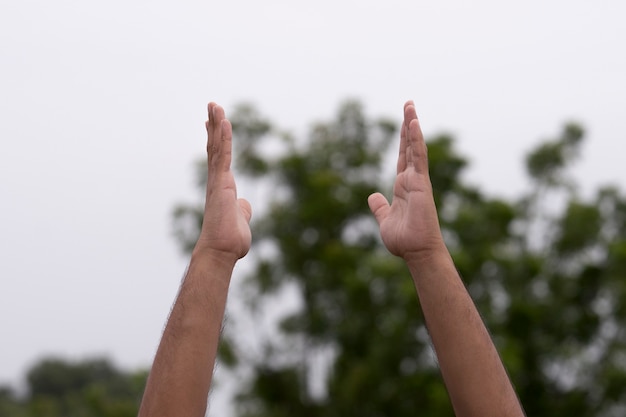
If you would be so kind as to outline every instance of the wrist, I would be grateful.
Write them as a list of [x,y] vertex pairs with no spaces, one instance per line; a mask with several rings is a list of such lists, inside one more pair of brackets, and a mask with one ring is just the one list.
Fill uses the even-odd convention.
[[426,276],[437,275],[441,272],[442,269],[447,270],[452,269],[456,271],[453,259],[443,241],[441,244],[418,252],[412,252],[407,254],[403,257],[409,269],[416,284],[418,280],[419,280]]
[[216,249],[203,245],[199,241],[192,250],[191,261],[199,262],[204,264],[208,263],[225,267],[229,267],[232,269],[240,257],[234,253],[227,251]]
[[402,257],[409,266],[413,265],[420,267],[441,260],[451,260],[451,257],[447,248],[442,239],[425,248],[415,251],[406,252]]
[[445,293],[451,288],[450,285],[454,287],[462,284],[453,260],[444,244],[442,247],[427,251],[423,251],[410,257],[405,259],[420,299],[425,296],[432,298],[432,291],[439,295]]
[[231,253],[217,250],[195,247],[192,253],[189,265],[188,272],[186,279],[192,277],[193,281],[199,283],[206,282],[206,279],[222,282],[227,287],[229,286],[232,273],[238,259],[237,256]]

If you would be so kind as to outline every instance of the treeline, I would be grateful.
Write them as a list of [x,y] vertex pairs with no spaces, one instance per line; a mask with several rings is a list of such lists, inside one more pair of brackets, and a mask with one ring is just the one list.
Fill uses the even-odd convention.
[[27,370],[25,393],[20,393],[12,386],[0,386],[0,417],[133,417],[137,415],[148,371],[138,371],[132,372],[120,370],[107,359],[102,358],[74,361],[58,358],[44,358]]

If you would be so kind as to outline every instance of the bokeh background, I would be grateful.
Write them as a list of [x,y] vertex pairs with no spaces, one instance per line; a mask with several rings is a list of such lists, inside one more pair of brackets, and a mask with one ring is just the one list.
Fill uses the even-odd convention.
[[[400,120],[403,101],[414,99],[426,136],[448,131],[457,139],[456,147],[473,162],[465,177],[493,194],[515,196],[530,186],[523,173],[522,154],[546,138],[557,136],[566,121],[576,121],[588,132],[574,174],[585,192],[602,183],[624,184],[626,73],[626,4],[618,1],[529,1],[515,4],[492,1],[321,1],[304,3],[283,1],[56,1],[26,1],[0,3],[0,335],[0,383],[21,387],[26,369],[46,354],[75,359],[104,355],[126,370],[148,368],[187,261],[172,236],[172,209],[181,201],[196,200],[194,161],[203,155],[206,102],[217,101],[230,113],[239,102],[251,102],[280,127],[300,136],[316,121],[331,118],[345,98],[360,99],[368,113]],[[216,399],[212,413],[219,415],[229,410],[228,401]]]

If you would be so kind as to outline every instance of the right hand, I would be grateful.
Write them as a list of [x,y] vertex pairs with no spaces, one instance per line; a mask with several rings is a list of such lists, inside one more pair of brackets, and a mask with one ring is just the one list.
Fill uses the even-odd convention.
[[397,175],[393,190],[393,197],[391,205],[381,193],[375,193],[369,196],[368,201],[369,206],[379,225],[382,239],[386,247],[391,253],[408,261],[412,259],[427,256],[445,247],[439,225],[428,168],[427,150],[418,120],[413,102],[409,100],[404,107],[404,119],[401,130],[401,137],[399,155],[397,165]]

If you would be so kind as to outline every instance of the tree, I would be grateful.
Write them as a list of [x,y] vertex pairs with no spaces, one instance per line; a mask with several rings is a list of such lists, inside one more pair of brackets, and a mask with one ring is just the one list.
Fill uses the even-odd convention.
[[[272,190],[267,207],[254,219],[253,270],[244,282],[249,312],[256,316],[287,287],[298,296],[299,309],[285,312],[278,325],[278,334],[256,342],[264,348],[253,355],[227,326],[221,348],[223,363],[247,376],[237,395],[237,413],[242,416],[415,416],[444,416],[453,414],[433,356],[413,285],[402,262],[388,254],[379,240],[376,224],[367,207],[367,197],[372,191],[392,189],[380,177],[389,143],[397,146],[393,121],[367,119],[360,102],[344,102],[334,120],[314,126],[306,142],[280,133],[251,106],[240,106],[232,117],[240,173]],[[458,269],[493,335],[528,415],[623,416],[626,397],[626,333],[626,200],[617,188],[602,187],[590,198],[582,198],[568,169],[578,155],[584,134],[580,125],[567,124],[558,138],[546,141],[530,151],[525,161],[532,189],[515,199],[494,198],[462,180],[467,160],[455,151],[453,138],[443,134],[428,141],[431,177],[445,237]],[[181,205],[175,210],[174,227],[183,249],[189,250],[198,234],[202,212],[197,206]],[[274,141],[275,153],[266,152],[267,141]]]
[[142,371],[128,373],[118,370],[107,359],[92,359],[75,362],[50,357],[41,360],[31,367],[26,376],[27,386],[27,395],[22,399],[13,391],[8,388],[0,389],[0,417],[8,416],[15,417],[124,417],[132,417],[136,415],[148,372]]

